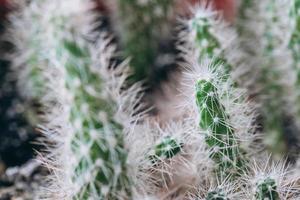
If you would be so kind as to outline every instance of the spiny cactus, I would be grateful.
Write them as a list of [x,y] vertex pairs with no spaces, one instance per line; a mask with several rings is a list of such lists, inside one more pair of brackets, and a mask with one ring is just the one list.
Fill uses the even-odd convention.
[[[289,48],[292,52],[293,59],[292,64],[295,71],[296,77],[295,87],[298,87],[300,83],[300,70],[299,72],[300,66],[300,53],[299,55],[300,45],[299,47],[300,39],[300,1],[296,0],[294,0],[290,2],[291,6],[290,7],[290,15],[292,26],[292,32],[290,38],[291,36],[288,46]],[[299,101],[300,95],[298,91],[296,90],[295,92],[297,104]],[[300,109],[298,105],[296,111],[298,116],[300,116]]]
[[[223,18],[216,12],[211,11],[208,4],[208,8],[204,8],[197,10],[193,17],[190,21],[190,28],[194,31],[195,37],[194,41],[199,51],[199,60],[205,59],[206,57],[213,58],[214,62],[218,63],[222,63],[226,69],[226,70],[230,70],[230,65],[224,56],[224,44],[216,37],[219,35],[215,35],[214,30],[217,26],[222,26],[223,24],[219,21]],[[226,38],[229,40],[231,38]]]
[[270,161],[270,157],[263,161],[258,161],[261,163],[256,163],[256,161],[253,161],[249,170],[247,174],[243,177],[244,181],[243,181],[246,187],[246,198],[249,199],[263,200],[266,199],[272,199],[276,200],[281,199],[295,199],[299,198],[299,194],[295,192],[297,187],[298,187],[296,183],[294,178],[298,179],[298,176],[294,174],[293,170],[291,170],[290,166],[286,166],[286,162],[281,161],[277,162]]
[[174,0],[156,0],[152,1],[144,0],[116,0],[118,7],[118,14],[120,33],[119,33],[124,49],[125,56],[132,58],[130,63],[134,72],[133,76],[134,80],[154,78],[153,69],[157,64],[158,54],[160,50],[160,43],[162,39],[168,39],[170,36],[170,19],[172,12],[173,4]]
[[[212,72],[207,79],[197,79],[195,85],[195,96],[199,114],[199,125],[206,133],[206,143],[211,149],[212,153],[211,157],[214,159],[218,166],[217,174],[221,177],[225,178],[230,173],[232,174],[244,165],[242,161],[242,157],[238,145],[239,145],[229,118],[230,118],[224,106],[220,101],[221,97],[219,96],[218,89],[219,85],[217,86],[212,82],[216,75]],[[218,36],[211,33],[217,24],[222,26],[222,23],[217,23],[216,14],[209,10],[211,8],[201,8],[196,11],[193,18],[189,21],[192,25],[190,28],[192,33],[190,38],[192,45],[195,43],[194,47],[196,54],[200,51],[200,55],[195,55],[199,60],[210,59],[211,65],[213,67],[224,67],[221,69],[208,69],[208,71],[213,70],[223,73],[219,78],[224,77],[224,81],[231,68],[226,58],[224,47],[221,47],[220,42],[217,37]],[[205,43],[208,45],[198,45]],[[217,83],[223,85],[220,81]]]
[[156,159],[154,158],[157,157],[161,159],[166,158],[171,158],[181,151],[182,145],[181,143],[180,145],[176,139],[170,136],[166,136],[155,146],[154,151],[154,155],[151,155],[152,159]]
[[257,183],[256,187],[256,191],[255,196],[257,200],[272,199],[276,200],[280,198],[279,197],[277,190],[276,192],[277,188],[277,187],[274,179],[272,179],[268,177],[269,178],[264,179]]
[[216,162],[219,167],[218,172],[222,177],[225,174],[233,173],[233,171],[243,166],[242,162],[240,158],[241,156],[238,147],[237,139],[234,135],[234,130],[231,126],[226,112],[224,106],[220,102],[220,97],[218,96],[217,89],[209,80],[198,80],[196,84],[196,102],[199,110],[200,120],[199,124],[202,129],[206,131],[206,142],[212,150],[212,157]]
[[[253,78],[249,87],[257,103],[261,104],[260,109],[262,117],[264,133],[266,134],[265,142],[268,146],[271,152],[276,156],[281,156],[289,152],[287,145],[293,146],[288,138],[291,137],[296,140],[294,133],[285,129],[286,126],[293,127],[294,131],[296,128],[293,119],[293,113],[291,106],[293,101],[291,96],[292,86],[292,70],[289,64],[281,61],[291,57],[290,56],[286,47],[287,36],[285,31],[289,29],[284,17],[283,16],[288,16],[288,4],[275,0],[270,0],[259,3],[257,2],[252,2],[252,6],[248,7],[241,7],[248,16],[240,21],[240,24],[244,23],[241,29],[243,29],[240,36],[247,44],[243,44],[244,50],[249,54],[244,60],[251,69],[248,76]],[[252,31],[257,27],[259,31]],[[281,109],[284,104],[285,109]],[[257,15],[252,14],[257,12]]]
[[228,200],[230,199],[226,197],[226,193],[225,195],[224,192],[221,190],[214,190],[216,191],[209,192],[207,195],[206,200]]
[[[130,198],[131,193],[129,179],[126,171],[126,153],[123,140],[122,125],[115,120],[114,115],[118,110],[111,94],[103,89],[104,82],[98,69],[92,66],[92,51],[96,51],[95,47],[90,47],[87,42],[82,38],[85,30],[83,26],[73,23],[84,15],[89,15],[85,1],[46,1],[33,1],[24,9],[23,13],[17,21],[16,25],[27,29],[29,33],[28,38],[22,38],[25,43],[29,43],[31,48],[30,56],[23,60],[28,71],[21,80],[29,85],[26,92],[38,99],[48,108],[54,110],[41,117],[46,119],[43,130],[49,136],[49,142],[54,142],[59,148],[52,150],[58,152],[49,160],[49,164],[54,161],[53,169],[56,176],[56,180],[53,193],[49,194],[49,198],[95,199],[105,199]],[[57,96],[49,96],[44,92],[45,88]],[[16,26],[14,31],[24,31]],[[69,12],[65,12],[64,8],[69,8]],[[35,18],[35,24],[30,20]],[[96,66],[105,68],[110,66]]]

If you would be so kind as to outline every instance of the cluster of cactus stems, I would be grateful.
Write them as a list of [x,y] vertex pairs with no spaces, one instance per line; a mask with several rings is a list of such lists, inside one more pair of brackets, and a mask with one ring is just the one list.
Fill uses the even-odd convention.
[[[42,131],[45,148],[41,158],[50,170],[44,186],[38,193],[40,199],[76,199],[80,200],[105,199],[114,200],[144,199],[231,200],[238,199],[275,200],[300,198],[299,176],[293,162],[289,165],[282,161],[277,161],[277,155],[287,156],[289,146],[286,140],[289,128],[297,131],[297,118],[299,114],[299,77],[300,1],[294,0],[282,7],[280,0],[242,1],[236,25],[225,23],[220,12],[212,11],[212,6],[206,3],[197,6],[189,19],[185,20],[186,27],[182,31],[178,48],[182,63],[181,74],[178,78],[180,94],[172,112],[176,112],[176,117],[161,121],[159,114],[148,112],[152,107],[144,100],[148,97],[143,82],[136,81],[153,77],[151,70],[159,55],[159,41],[164,39],[163,28],[170,30],[170,13],[174,5],[173,0],[116,0],[117,13],[114,20],[119,40],[113,40],[99,28],[97,13],[93,9],[93,1],[75,0],[31,0],[28,4],[25,0],[15,3],[19,7],[10,18],[10,31],[7,37],[16,47],[16,53],[10,56],[12,60],[12,69],[17,78],[20,92],[28,102],[37,101],[41,106],[29,111],[28,120]],[[121,58],[115,49],[120,49],[129,60]],[[290,35],[277,33],[282,28],[287,28]],[[287,81],[283,73],[297,75]],[[257,122],[257,113],[263,117],[262,122]],[[242,70],[248,76],[238,77]],[[285,55],[289,62],[282,62]],[[262,123],[262,130],[255,128]],[[257,34],[253,24],[259,28]],[[120,42],[116,48],[114,42]],[[258,77],[252,77],[257,71]],[[248,85],[243,83],[246,77]],[[251,14],[258,12],[257,17]]]

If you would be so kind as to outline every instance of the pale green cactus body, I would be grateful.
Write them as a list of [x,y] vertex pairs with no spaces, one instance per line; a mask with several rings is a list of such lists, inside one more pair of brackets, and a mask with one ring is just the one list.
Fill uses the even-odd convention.
[[[131,185],[127,173],[127,152],[124,146],[122,125],[115,120],[114,116],[118,109],[114,101],[105,90],[105,84],[99,72],[92,67],[91,45],[82,38],[81,26],[72,25],[73,20],[90,12],[83,9],[86,2],[81,0],[53,1],[43,0],[45,1],[32,1],[25,10],[26,15],[19,19],[16,30],[23,22],[30,34],[25,40],[32,40],[30,47],[30,55],[25,59],[26,67],[21,83],[25,82],[29,98],[40,100],[43,106],[56,110],[60,110],[59,105],[63,110],[56,114],[46,113],[42,116],[45,121],[42,125],[51,130],[57,130],[58,134],[56,141],[49,141],[53,143],[58,142],[63,150],[58,152],[49,162],[56,161],[54,169],[59,168],[54,174],[55,180],[51,179],[50,184],[54,189],[53,193],[45,195],[55,199],[76,199],[80,200],[97,199],[131,199]],[[52,124],[62,116],[67,116],[59,121]],[[64,6],[71,10],[65,13]],[[31,23],[26,27],[26,19]],[[50,135],[50,140],[54,138]]]
[[220,189],[217,189],[217,190],[209,192],[208,193],[206,198],[204,199],[209,200],[231,200],[225,196],[227,195]]
[[[63,55],[68,55],[68,62],[65,63],[66,73],[66,86],[73,96],[73,105],[71,105],[71,110],[70,121],[73,127],[75,127],[74,134],[71,144],[72,151],[77,158],[77,162],[74,168],[73,178],[74,183],[80,184],[82,177],[84,180],[87,175],[90,179],[82,185],[75,198],[80,199],[89,199],[91,196],[100,198],[113,199],[118,195],[123,195],[130,198],[130,183],[126,173],[126,160],[127,154],[124,148],[122,130],[122,126],[113,119],[114,109],[114,105],[107,99],[91,94],[90,89],[97,91],[101,91],[103,87],[103,83],[97,74],[91,72],[89,68],[91,64],[87,49],[79,46],[73,41],[65,41],[60,42],[64,45],[58,48]],[[79,85],[74,84],[77,80],[81,81]],[[86,148],[86,152],[82,150]],[[98,192],[98,196],[94,194]]]
[[275,180],[271,178],[266,178],[256,184],[256,191],[255,196],[256,200],[267,200],[265,199],[272,200],[280,200],[279,195],[277,191],[277,186]]
[[175,156],[182,151],[182,148],[183,144],[179,143],[176,138],[170,136],[166,136],[154,147],[154,151],[153,155],[150,156],[150,159],[154,162],[158,161],[156,160],[169,159]]
[[[300,84],[300,36],[300,1],[298,0],[292,0],[291,3],[290,15],[291,21],[293,24],[293,28],[289,44],[289,48],[292,52],[293,60],[293,67],[296,72],[297,76],[296,77],[296,86],[297,88]],[[300,93],[297,91],[295,91],[296,95],[296,100],[299,105],[300,99]],[[298,104],[297,109],[297,113],[299,117],[300,115],[300,109]]]
[[172,9],[174,0],[151,0],[153,1],[145,0],[117,0],[120,14],[119,18],[121,30],[120,37],[122,43],[124,47],[124,52],[126,57],[131,57],[131,66],[134,71],[134,80],[148,79],[154,75],[152,67],[154,67],[159,50],[159,42],[166,33],[170,31],[167,27]]
[[200,120],[199,124],[202,129],[206,131],[206,144],[210,147],[212,152],[211,156],[216,162],[218,167],[216,171],[219,176],[224,178],[227,175],[237,173],[238,169],[242,167],[241,153],[239,152],[237,140],[234,134],[234,128],[230,126],[229,118],[224,107],[221,103],[217,92],[217,88],[209,81],[205,80],[198,80],[196,84],[196,102],[199,110],[200,116]]
[[220,64],[221,62],[227,72],[231,69],[231,67],[224,55],[224,50],[223,50],[220,42],[212,30],[215,25],[211,23],[216,22],[216,21],[211,20],[210,17],[218,17],[216,16],[205,16],[197,15],[197,12],[194,17],[191,21],[191,29],[195,31],[195,47],[200,50],[199,51],[199,59],[200,61],[206,58],[211,58],[215,64]]
[[267,134],[266,139],[266,143],[272,152],[276,155],[282,155],[282,153],[287,152],[287,148],[285,140],[285,132],[283,127],[283,123],[285,119],[285,112],[281,109],[282,105],[286,105],[287,101],[282,96],[285,92],[285,86],[279,82],[275,80],[281,80],[281,72],[273,66],[276,65],[276,48],[280,45],[278,40],[272,31],[272,26],[277,23],[278,17],[276,14],[280,8],[276,7],[276,1],[272,0],[266,5],[265,9],[266,15],[270,15],[269,20],[264,29],[263,37],[265,41],[265,45],[263,47],[263,54],[267,59],[262,65],[261,76],[259,80],[263,88],[263,94],[267,96],[269,100],[263,102],[263,107],[264,129]]
[[[281,29],[285,28],[285,20],[279,16],[285,8],[281,8],[287,4],[277,0],[269,0],[264,2],[258,1],[242,1],[239,13],[242,17],[238,23],[238,28],[242,42],[241,47],[247,55],[243,62],[247,64],[250,69],[247,75],[246,81],[252,82],[248,86],[250,94],[254,90],[252,95],[257,103],[261,104],[259,112],[261,113],[263,128],[265,135],[265,143],[269,150],[276,157],[280,157],[288,153],[287,140],[287,133],[284,129],[286,121],[291,117],[291,113],[289,107],[291,103],[289,98],[286,98],[289,94],[291,87],[286,79],[290,68],[283,69],[281,61],[286,57],[280,57],[278,51],[285,51],[283,48],[286,35],[281,34]],[[259,31],[255,30],[255,26],[259,27]],[[286,105],[286,109],[281,108]]]
[[[244,157],[240,151],[237,137],[235,135],[235,131],[231,124],[229,115],[221,101],[222,96],[218,93],[218,86],[215,86],[212,80],[202,79],[198,79],[195,85],[196,96],[195,96],[199,114],[199,125],[202,130],[205,131],[205,141],[210,151],[210,156],[216,164],[215,171],[216,176],[221,180],[224,180],[229,177],[236,177],[245,165]],[[194,17],[190,22],[190,28],[193,34],[193,41],[192,45],[196,52],[198,61],[200,63],[208,59],[212,66],[211,76],[213,76],[222,70],[222,76],[216,78],[220,78],[219,83],[226,82],[230,77],[229,73],[233,68],[227,59],[225,50],[214,29],[219,25],[225,25],[218,21],[216,13],[204,9],[198,12],[196,12]],[[205,195],[207,200],[228,200],[226,192],[223,192],[221,188],[209,192]]]

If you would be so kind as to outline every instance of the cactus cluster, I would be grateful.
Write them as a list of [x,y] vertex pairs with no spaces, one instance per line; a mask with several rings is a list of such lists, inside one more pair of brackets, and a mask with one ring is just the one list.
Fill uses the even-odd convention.
[[[180,28],[175,27],[177,1],[169,0],[127,0],[101,1],[101,7],[108,7],[98,12],[94,0],[23,0],[12,2],[17,9],[11,13],[7,24],[8,30],[5,38],[16,47],[8,56],[11,61],[11,70],[17,82],[18,92],[24,100],[26,118],[29,124],[37,128],[41,135],[40,141],[43,145],[38,158],[49,171],[39,189],[33,195],[33,199],[120,200],[140,199],[155,200],[193,200],[197,199],[216,200],[254,199],[259,200],[300,199],[298,140],[300,110],[299,75],[300,1],[292,0],[288,3],[283,0],[248,1],[244,0],[237,5],[238,13],[235,22],[227,22],[220,11],[213,10],[213,3],[203,2],[193,6],[188,16],[179,20]],[[166,89],[150,81],[157,80],[158,73],[154,68],[166,66],[158,64],[166,52],[173,52],[178,59],[174,67],[174,75],[177,88],[173,92],[163,91],[168,98],[162,98],[153,91]],[[164,105],[158,112],[150,98]],[[177,33],[177,39],[171,38],[171,32]],[[172,80],[159,84],[172,85]],[[160,49],[173,46],[177,49]]]

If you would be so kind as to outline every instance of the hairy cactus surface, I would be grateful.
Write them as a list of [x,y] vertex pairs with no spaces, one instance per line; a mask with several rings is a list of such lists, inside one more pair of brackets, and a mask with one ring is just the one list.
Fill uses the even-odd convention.
[[200,115],[200,120],[199,124],[201,128],[207,132],[206,138],[206,142],[212,149],[212,155],[213,159],[217,162],[219,166],[218,173],[223,174],[223,173],[227,174],[229,170],[237,169],[242,166],[239,153],[238,146],[236,139],[234,135],[234,131],[230,124],[228,120],[228,116],[223,105],[220,102],[220,100],[216,91],[217,89],[212,83],[206,80],[198,80],[196,84],[196,99],[197,105],[199,109]]
[[257,190],[255,196],[257,200],[270,199],[275,199],[273,200],[279,199],[279,196],[276,190],[277,190],[277,187],[274,179],[268,178],[261,180],[261,182],[257,183]]
[[[28,87],[25,93],[30,98],[39,99],[43,106],[53,110],[43,116],[34,116],[38,118],[44,118],[46,122],[42,124],[49,137],[49,142],[58,143],[59,149],[52,149],[58,152],[49,160],[50,164],[54,160],[53,171],[57,166],[62,167],[63,172],[60,170],[55,173],[58,185],[52,186],[57,190],[50,194],[50,198],[99,199],[113,199],[122,196],[130,198],[130,186],[126,171],[126,151],[124,147],[122,132],[122,125],[114,119],[114,114],[117,110],[111,97],[103,88],[104,83],[98,69],[92,67],[92,48],[83,37],[84,31],[83,27],[71,23],[83,15],[89,14],[83,1],[43,1],[39,2],[33,1],[27,6],[18,20],[14,31],[24,31],[18,25],[29,30],[28,38],[22,38],[33,50],[24,61],[26,68],[21,81],[26,83]],[[49,90],[57,96],[48,96],[44,89]],[[64,8],[73,8],[65,14]],[[31,23],[31,19],[35,19],[35,23]],[[96,66],[100,68],[109,66]],[[45,40],[40,42],[39,38]]]
[[163,138],[161,142],[156,145],[154,150],[155,154],[150,157],[155,157],[153,158],[154,160],[156,155],[156,157],[165,158],[171,158],[181,151],[181,144],[178,143],[176,139],[169,136],[165,136],[167,137]]
[[[294,100],[292,95],[293,89],[294,76],[292,68],[290,64],[291,56],[287,47],[289,34],[289,24],[284,16],[288,17],[289,13],[290,3],[286,3],[282,1],[272,0],[261,3],[253,2],[247,6],[241,7],[246,16],[239,22],[241,31],[240,35],[242,43],[242,47],[247,54],[246,58],[244,59],[245,65],[251,69],[247,76],[252,78],[251,81],[248,77],[249,89],[259,105],[263,125],[263,130],[266,135],[265,142],[270,150],[274,155],[279,157],[288,154],[292,156],[294,143],[297,139],[296,133],[290,129],[296,130],[295,118],[292,106]],[[282,62],[283,59],[288,59],[287,63]],[[259,31],[253,31],[256,26]],[[257,12],[257,16],[252,14]],[[284,108],[282,111],[282,105]]]
[[217,190],[219,191],[215,191],[209,192],[206,198],[206,200],[228,200],[230,199],[226,197],[226,193],[225,195],[224,192],[221,190]]
[[[215,25],[218,23],[218,19],[213,19],[219,17],[221,21],[221,18],[217,14],[212,11],[210,11],[211,8],[200,10],[196,12],[194,17],[191,21],[191,27],[195,32],[195,42],[199,50],[199,59],[201,60],[207,57],[213,59],[215,63],[221,63],[225,66],[227,70],[230,70],[230,66],[228,62],[224,56],[224,52],[222,48],[223,48],[221,42],[213,32],[213,28],[217,26]],[[219,23],[220,26],[222,24],[220,23]]]
[[[300,71],[299,73],[300,65],[300,56],[299,52],[300,34],[300,15],[299,10],[300,6],[300,2],[296,0],[292,0],[290,4],[291,4],[290,11],[290,16],[292,24],[292,32],[290,38],[290,40],[288,46],[289,48],[292,52],[293,62],[292,60],[292,65],[295,71],[296,77],[295,85],[296,89],[299,85],[300,81]],[[300,97],[299,92],[295,91],[296,99],[297,105],[300,99]],[[298,105],[296,110],[298,117],[300,113],[299,107]]]

